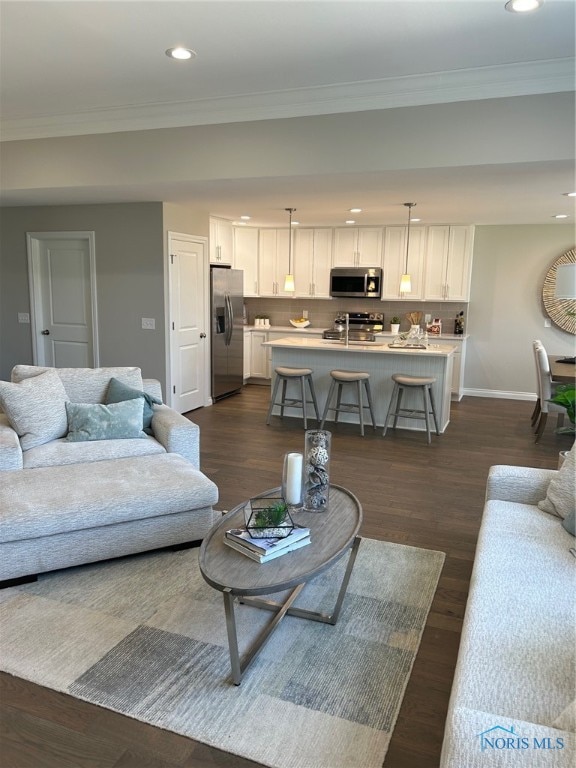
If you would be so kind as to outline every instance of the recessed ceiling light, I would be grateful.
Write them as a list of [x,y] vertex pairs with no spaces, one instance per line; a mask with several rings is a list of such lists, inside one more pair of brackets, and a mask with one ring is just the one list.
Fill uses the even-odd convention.
[[171,58],[179,60],[188,60],[197,56],[196,52],[190,49],[182,47],[174,47],[166,50],[166,55]]
[[419,218],[411,218],[410,221],[413,222],[419,222],[422,220]]
[[351,224],[355,224],[356,223],[355,220],[346,220],[345,223],[349,225]]
[[241,215],[240,218],[242,220],[247,221],[251,219],[252,218],[248,215]]
[[564,196],[575,197],[576,197],[576,192],[571,192],[567,193],[563,193]]
[[362,212],[362,209],[360,208],[353,208],[349,209],[349,212],[353,213],[357,213]]
[[293,220],[292,223],[292,225],[298,225],[301,223],[298,221]]
[[558,219],[563,219],[568,218],[568,215],[566,214],[556,214],[558,215],[554,215],[553,218]]
[[543,0],[509,0],[505,5],[505,10],[515,13],[521,13],[530,12],[538,9],[543,5]]

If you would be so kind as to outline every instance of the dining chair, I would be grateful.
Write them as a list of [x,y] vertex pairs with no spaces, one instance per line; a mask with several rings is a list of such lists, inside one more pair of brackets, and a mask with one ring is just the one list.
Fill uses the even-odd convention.
[[558,415],[557,427],[561,427],[564,421],[565,407],[549,402],[554,393],[554,383],[551,376],[549,361],[546,351],[541,343],[535,347],[535,356],[538,372],[538,392],[540,403],[540,410],[537,422],[535,443],[539,441],[544,431],[547,421],[548,413],[555,411]]

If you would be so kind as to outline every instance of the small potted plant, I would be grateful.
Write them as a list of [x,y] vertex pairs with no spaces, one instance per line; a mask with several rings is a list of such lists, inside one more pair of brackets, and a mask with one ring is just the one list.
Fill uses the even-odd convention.
[[557,432],[571,434],[576,432],[576,385],[569,383],[567,384],[561,384],[556,387],[556,391],[554,397],[549,400],[549,402],[562,406],[566,409],[567,414],[571,423],[571,427],[562,427]]
[[284,538],[292,532],[294,525],[289,513],[287,504],[282,497],[257,497],[249,500],[245,508],[245,522],[247,531],[252,538]]
[[400,318],[396,316],[394,316],[391,320],[390,330],[393,335],[398,335],[400,327]]

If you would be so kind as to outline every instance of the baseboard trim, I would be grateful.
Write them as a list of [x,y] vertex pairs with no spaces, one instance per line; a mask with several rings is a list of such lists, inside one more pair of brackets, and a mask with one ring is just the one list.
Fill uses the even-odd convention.
[[498,399],[509,399],[535,402],[537,398],[536,393],[526,392],[502,391],[497,390],[477,389],[464,389],[464,396],[491,398]]

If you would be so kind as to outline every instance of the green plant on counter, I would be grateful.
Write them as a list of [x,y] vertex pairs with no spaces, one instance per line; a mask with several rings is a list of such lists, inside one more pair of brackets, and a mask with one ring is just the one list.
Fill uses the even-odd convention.
[[562,406],[566,409],[569,418],[573,425],[576,423],[576,385],[572,384],[561,384],[557,386],[554,397],[549,400],[549,402]]
[[400,318],[396,316],[393,316],[391,320],[391,324],[400,324]]

